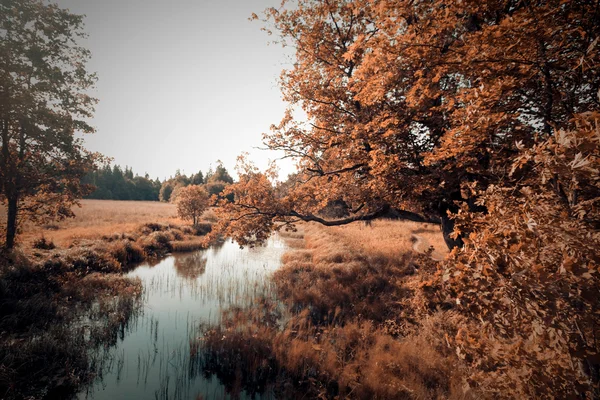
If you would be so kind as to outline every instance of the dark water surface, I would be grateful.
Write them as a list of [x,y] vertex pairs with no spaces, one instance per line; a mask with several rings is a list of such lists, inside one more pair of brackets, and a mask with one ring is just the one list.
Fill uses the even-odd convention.
[[[236,305],[246,305],[258,296],[269,293],[270,283],[268,275],[280,265],[280,259],[285,249],[283,241],[276,237],[270,239],[264,247],[240,249],[236,243],[227,242],[204,251],[174,255],[164,259],[155,265],[142,264],[127,275],[141,279],[144,289],[142,311],[132,319],[127,327],[121,334],[116,344],[97,356],[102,372],[93,384],[78,395],[78,399],[218,399],[230,397],[222,383],[214,376],[206,377],[198,369],[195,360],[190,354],[190,341],[200,336],[199,329],[200,324],[219,324],[221,310]],[[240,398],[251,398],[246,393],[242,393]],[[265,393],[263,397],[272,398],[271,393]]]

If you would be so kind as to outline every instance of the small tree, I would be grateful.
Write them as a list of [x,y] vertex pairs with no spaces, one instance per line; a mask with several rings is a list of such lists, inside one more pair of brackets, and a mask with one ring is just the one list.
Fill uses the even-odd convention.
[[184,187],[179,190],[177,197],[177,209],[179,217],[183,219],[191,219],[194,225],[196,225],[199,218],[209,205],[209,196],[206,190],[202,187],[198,185],[189,185],[191,186]]
[[7,0],[0,2],[0,138],[0,202],[7,206],[5,247],[10,249],[14,246],[18,223],[25,218],[39,221],[50,218],[61,218],[72,216],[71,206],[88,191],[86,185],[81,185],[81,178],[90,171],[96,156],[83,149],[82,141],[75,138],[75,132],[92,132],[93,128],[84,121],[91,117],[96,100],[85,93],[95,82],[95,76],[86,72],[85,65],[91,53],[77,44],[77,40],[86,35],[82,32],[83,18],[40,0]]

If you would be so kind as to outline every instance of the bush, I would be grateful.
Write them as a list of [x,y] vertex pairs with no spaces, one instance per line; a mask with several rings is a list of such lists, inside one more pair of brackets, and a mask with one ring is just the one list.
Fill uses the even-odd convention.
[[126,266],[142,262],[145,258],[145,254],[143,249],[138,243],[127,240],[123,240],[114,244],[111,250],[112,256],[124,266]]
[[212,224],[210,223],[197,223],[197,224],[193,226],[194,231],[193,231],[196,236],[202,236],[206,235],[212,231]]
[[33,248],[44,250],[51,250],[56,248],[56,247],[52,240],[49,240],[42,236],[41,238],[37,239],[33,242]]

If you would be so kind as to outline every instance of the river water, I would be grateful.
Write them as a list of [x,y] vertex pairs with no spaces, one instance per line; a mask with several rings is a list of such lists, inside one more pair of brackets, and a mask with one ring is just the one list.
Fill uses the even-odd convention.
[[[240,249],[236,243],[227,242],[202,251],[169,256],[154,265],[142,264],[127,275],[141,279],[144,289],[142,310],[134,316],[119,337],[116,345],[104,350],[96,357],[101,361],[100,374],[93,384],[77,395],[78,399],[114,400],[122,399],[223,399],[231,397],[222,383],[214,376],[206,376],[194,366],[194,357],[190,355],[190,343],[200,335],[200,324],[218,325],[222,310],[232,306],[244,306],[270,290],[269,274],[278,267],[286,246],[280,238],[273,237],[262,247]],[[273,394],[265,393],[262,398],[271,398]],[[251,398],[243,392],[240,398]]]

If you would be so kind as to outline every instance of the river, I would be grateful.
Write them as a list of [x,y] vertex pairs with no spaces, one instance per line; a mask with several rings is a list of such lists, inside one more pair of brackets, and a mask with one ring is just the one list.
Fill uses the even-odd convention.
[[[262,247],[240,249],[238,245],[229,241],[202,251],[172,255],[153,265],[144,263],[127,274],[131,277],[140,279],[143,285],[143,305],[140,312],[135,315],[120,334],[115,345],[96,354],[99,372],[97,379],[76,397],[80,399],[109,400],[124,399],[222,399],[231,398],[224,385],[214,376],[205,376],[193,362],[197,357],[190,356],[190,343],[200,336],[200,326],[219,324],[222,310],[232,306],[245,306],[259,296],[270,293],[270,273],[279,267],[281,257],[285,249],[284,241],[274,236]],[[272,393],[264,393],[261,398],[272,398]],[[252,398],[243,391],[239,398]]]

